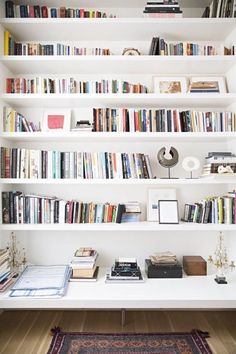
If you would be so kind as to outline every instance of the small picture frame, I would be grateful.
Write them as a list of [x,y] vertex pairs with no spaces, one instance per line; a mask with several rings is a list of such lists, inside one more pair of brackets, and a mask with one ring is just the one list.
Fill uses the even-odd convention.
[[187,91],[187,81],[185,77],[154,77],[153,82],[154,80],[154,93],[159,94],[185,94]]
[[175,200],[176,198],[176,190],[174,189],[149,189],[148,192],[147,211],[147,221],[152,222],[158,222],[159,220],[159,203],[158,205],[159,200]]
[[192,77],[190,78],[189,91],[191,93],[227,93],[227,90],[225,77],[217,77],[213,76],[207,77],[201,77],[195,76],[197,77]]
[[178,201],[176,200],[159,200],[159,224],[179,224],[179,218],[178,205]]
[[71,110],[69,109],[58,109],[54,108],[56,109],[48,109],[44,111],[42,126],[42,130],[45,132],[52,131],[56,131],[60,132],[65,131],[70,131],[71,117]]

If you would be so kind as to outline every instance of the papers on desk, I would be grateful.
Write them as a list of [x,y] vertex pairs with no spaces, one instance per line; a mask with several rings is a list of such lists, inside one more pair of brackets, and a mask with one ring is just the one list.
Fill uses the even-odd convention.
[[67,265],[57,265],[55,266],[27,266],[19,278],[11,289],[10,294],[11,297],[54,297],[61,297],[65,294],[68,284],[71,273],[70,267]]

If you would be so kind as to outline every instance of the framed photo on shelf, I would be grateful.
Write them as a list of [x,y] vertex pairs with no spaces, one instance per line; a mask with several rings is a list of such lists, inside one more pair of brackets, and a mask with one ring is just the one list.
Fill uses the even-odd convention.
[[147,213],[147,221],[156,222],[160,221],[159,220],[159,200],[175,200],[176,198],[176,190],[174,189],[150,189],[149,191],[148,189],[148,194]]
[[153,81],[154,89],[154,93],[161,94],[182,94],[187,92],[187,81],[185,77],[154,77]]
[[191,93],[226,93],[227,91],[226,82],[225,77],[199,77],[195,76],[197,77],[192,77],[190,78],[189,91]]
[[54,108],[56,109],[48,109],[44,111],[42,126],[42,131],[46,132],[51,131],[70,131],[71,117],[71,110],[69,109],[58,109]]
[[159,224],[179,224],[179,218],[178,205],[178,201],[176,200],[159,200],[158,204],[159,218]]

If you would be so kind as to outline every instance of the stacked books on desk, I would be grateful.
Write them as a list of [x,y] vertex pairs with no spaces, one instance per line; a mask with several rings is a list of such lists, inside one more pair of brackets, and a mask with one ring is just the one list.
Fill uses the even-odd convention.
[[115,260],[115,264],[109,269],[107,271],[105,281],[107,283],[136,283],[143,282],[143,279],[141,271],[139,266],[138,266],[136,258],[119,258]]
[[72,271],[70,281],[96,281],[98,275],[99,267],[96,263],[98,256],[98,252],[92,248],[88,247],[82,247],[77,250],[70,264]]
[[181,10],[179,5],[178,0],[160,0],[158,1],[153,1],[147,2],[147,4],[144,11],[143,10],[144,16],[144,17],[155,18],[167,18],[165,17],[177,18],[182,17],[183,14]]
[[82,132],[82,131],[84,132],[89,131],[91,132],[93,128],[93,127],[90,121],[88,120],[79,120],[78,122],[77,120],[75,127],[71,130],[73,131],[77,131]]
[[156,253],[154,255],[150,256],[150,259],[146,259],[145,262],[145,268],[148,278],[182,278],[182,264],[178,263],[176,255],[171,252],[167,251],[168,252]]
[[15,274],[12,272],[11,273],[9,262],[9,251],[6,247],[6,249],[0,249],[0,292],[2,292],[4,291],[13,283],[14,279],[15,278],[13,278]]
[[66,292],[71,271],[68,265],[39,266],[31,265],[33,266],[27,266],[16,282],[11,289],[9,296],[11,297],[48,298],[56,298],[64,296]]

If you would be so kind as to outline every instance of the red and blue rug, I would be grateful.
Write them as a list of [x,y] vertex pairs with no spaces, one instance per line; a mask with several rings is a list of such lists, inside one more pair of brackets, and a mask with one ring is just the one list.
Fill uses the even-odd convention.
[[135,353],[150,354],[213,354],[206,341],[208,334],[197,330],[187,333],[127,333],[113,334],[91,333],[68,333],[60,331],[60,329],[54,330],[54,335],[48,354],[97,354],[101,353],[105,354],[131,354]]

